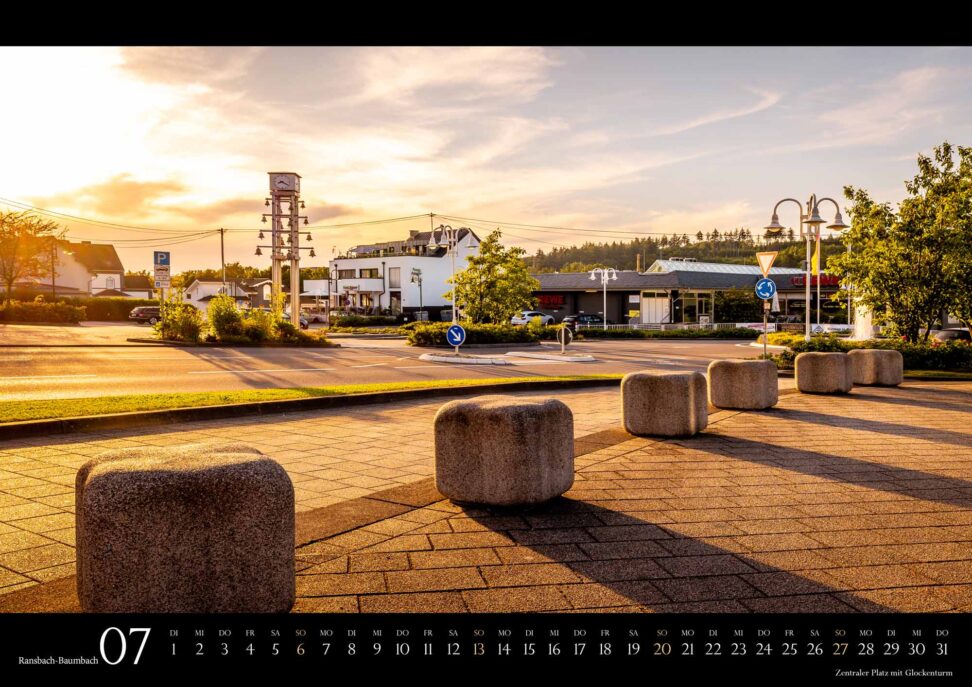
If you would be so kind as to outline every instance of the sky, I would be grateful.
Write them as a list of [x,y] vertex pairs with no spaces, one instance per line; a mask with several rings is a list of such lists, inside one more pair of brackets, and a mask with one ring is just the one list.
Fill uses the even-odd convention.
[[[318,258],[303,257],[302,266],[324,265],[331,254],[361,243],[401,239],[411,229],[428,229],[429,217],[380,224],[332,226],[432,213],[477,220],[467,223],[483,235],[498,222],[577,228],[581,231],[505,227],[505,241],[532,251],[596,239],[621,240],[641,232],[689,233],[766,225],[775,202],[786,197],[831,196],[841,200],[844,185],[867,188],[877,200],[898,202],[916,169],[915,158],[943,142],[972,146],[972,48],[805,47],[801,48],[442,47],[176,48],[0,47],[0,76],[7,104],[0,111],[0,197],[73,216],[153,230],[140,231],[62,220],[74,239],[115,242],[127,270],[149,269],[154,248],[172,250],[173,270],[219,266],[219,235],[189,235],[228,227],[226,259],[266,267],[269,258],[254,256],[269,171],[299,172]],[[796,223],[796,206],[780,209],[783,224]]]

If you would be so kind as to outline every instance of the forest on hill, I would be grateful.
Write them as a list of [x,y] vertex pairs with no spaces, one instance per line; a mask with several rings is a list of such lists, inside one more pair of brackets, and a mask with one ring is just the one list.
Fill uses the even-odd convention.
[[[791,229],[776,239],[755,235],[748,229],[741,228],[723,232],[715,229],[710,232],[698,231],[695,235],[677,234],[636,238],[630,241],[592,242],[546,250],[540,249],[532,256],[524,257],[532,273],[567,272],[587,271],[596,267],[612,267],[621,270],[647,269],[656,259],[677,257],[694,258],[700,262],[719,262],[756,265],[755,253],[759,251],[779,251],[775,266],[800,268],[806,257],[806,243]],[[821,265],[825,267],[827,257],[846,249],[836,237],[822,239]]]

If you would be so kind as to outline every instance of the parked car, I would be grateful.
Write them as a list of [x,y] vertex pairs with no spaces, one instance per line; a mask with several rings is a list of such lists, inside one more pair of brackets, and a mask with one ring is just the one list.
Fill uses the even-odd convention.
[[938,341],[944,342],[951,341],[972,341],[972,335],[969,330],[956,328],[952,328],[935,331],[933,331],[932,338]]
[[320,311],[312,310],[306,310],[302,312],[301,316],[309,322],[323,323],[327,321],[325,313]]
[[[309,323],[304,315],[299,315],[299,325],[300,329],[309,329]],[[283,320],[290,322],[291,317],[289,312],[283,312]]]
[[129,319],[141,324],[147,323],[154,326],[160,319],[160,306],[140,306],[135,308],[130,312]]
[[591,326],[604,324],[604,320],[599,314],[576,314],[565,317],[562,321],[563,325],[573,328],[579,325]]
[[550,325],[555,323],[555,318],[538,311],[522,311],[519,315],[512,317],[510,321],[511,325],[525,325],[530,323],[535,318],[541,318],[541,324],[546,325]]

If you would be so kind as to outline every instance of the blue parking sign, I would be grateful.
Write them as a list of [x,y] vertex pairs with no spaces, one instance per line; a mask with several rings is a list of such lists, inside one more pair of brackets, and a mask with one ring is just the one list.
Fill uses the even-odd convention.
[[161,266],[170,266],[170,252],[166,251],[154,251],[154,265]]
[[466,333],[463,327],[457,324],[454,324],[448,328],[446,335],[449,344],[455,346],[460,346],[466,341]]
[[773,280],[764,277],[757,281],[755,288],[755,292],[758,297],[764,300],[772,299],[776,293],[777,289],[775,282]]

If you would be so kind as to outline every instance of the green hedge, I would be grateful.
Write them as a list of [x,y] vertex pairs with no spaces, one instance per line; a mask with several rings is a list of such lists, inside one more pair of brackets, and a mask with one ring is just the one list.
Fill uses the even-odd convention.
[[873,339],[861,341],[852,341],[830,335],[814,337],[809,341],[800,341],[793,343],[789,349],[771,357],[780,369],[792,369],[796,355],[803,352],[844,352],[856,349],[870,348],[898,350],[902,354],[905,369],[926,370],[972,370],[972,344],[960,341],[920,343],[911,343],[897,339]]
[[594,339],[599,338],[694,338],[703,339],[707,338],[724,339],[754,339],[760,334],[757,330],[746,328],[716,329],[684,329],[662,330],[615,329],[582,328],[577,333],[580,338]]
[[159,306],[159,301],[155,299],[142,299],[111,297],[72,297],[62,298],[58,297],[57,301],[86,308],[86,319],[93,321],[129,321],[129,315],[134,308],[142,306]]
[[79,307],[60,302],[53,303],[12,301],[0,307],[0,321],[11,322],[78,323],[86,319],[85,307]]
[[333,325],[339,327],[357,327],[380,326],[391,326],[400,323],[400,318],[389,316],[369,316],[347,315],[334,318]]
[[[514,326],[506,324],[473,324],[461,323],[467,334],[466,344],[517,343],[533,343],[539,341],[539,335],[533,328],[526,326]],[[408,344],[419,346],[449,346],[445,333],[452,324],[447,322],[440,323],[422,323],[407,331]]]

